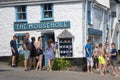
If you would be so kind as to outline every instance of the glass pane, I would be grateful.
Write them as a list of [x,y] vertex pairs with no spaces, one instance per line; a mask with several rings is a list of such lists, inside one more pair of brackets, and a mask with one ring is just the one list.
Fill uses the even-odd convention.
[[18,20],[25,19],[26,19],[26,13],[19,13],[18,16]]
[[17,6],[17,11],[20,12],[22,12],[22,7],[20,5],[18,8]]
[[26,13],[23,13],[23,19],[26,19]]
[[22,12],[26,12],[26,6],[22,6]]
[[26,12],[26,6],[18,6],[17,9],[18,12]]
[[48,12],[49,18],[52,18],[52,11],[50,11]]
[[52,4],[48,4],[48,10],[52,10]]
[[47,4],[46,4],[42,7],[44,7],[43,10],[47,10]]
[[49,18],[49,16],[48,12],[44,12],[44,18]]

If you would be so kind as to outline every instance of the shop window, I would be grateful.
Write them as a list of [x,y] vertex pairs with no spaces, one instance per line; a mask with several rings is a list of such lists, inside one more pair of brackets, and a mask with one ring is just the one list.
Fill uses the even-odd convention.
[[73,51],[72,38],[60,38],[59,41],[59,47],[60,53],[60,57],[73,57]]
[[87,18],[88,24],[92,24],[92,2],[88,2],[87,11]]
[[25,36],[25,34],[16,34],[17,38],[17,46],[18,48],[22,47],[23,43],[23,40]]
[[44,4],[40,7],[42,7],[42,20],[53,20],[53,4]]
[[16,21],[19,22],[26,22],[27,20],[27,15],[26,6],[17,6],[15,7],[16,11]]

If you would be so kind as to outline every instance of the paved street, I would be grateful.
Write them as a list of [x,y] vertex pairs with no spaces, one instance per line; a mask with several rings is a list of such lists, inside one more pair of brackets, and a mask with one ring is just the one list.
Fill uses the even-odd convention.
[[[0,80],[120,80],[120,76],[117,78],[114,77],[109,74],[108,74],[104,76],[100,76],[98,73],[88,74],[84,72],[80,72],[66,71],[54,71],[50,72],[46,71],[33,71],[25,72],[23,68],[12,68],[7,65],[3,64],[0,64]],[[118,73],[120,74],[120,72]]]

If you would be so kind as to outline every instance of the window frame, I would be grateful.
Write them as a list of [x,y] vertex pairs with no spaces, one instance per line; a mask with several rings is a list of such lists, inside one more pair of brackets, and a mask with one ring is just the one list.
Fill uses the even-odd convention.
[[87,7],[87,23],[91,25],[92,25],[92,7],[93,5],[91,1],[89,1]]
[[[16,22],[27,22],[27,6],[23,5],[20,6],[24,6],[25,6],[25,12],[18,12],[18,8],[16,7],[20,7],[19,6],[15,6],[16,19]],[[18,14],[23,14],[21,13],[25,13],[26,17],[26,19],[18,19]]]
[[[46,20],[54,20],[54,4],[53,3],[49,3],[47,4],[41,4],[41,17],[43,21]],[[46,12],[48,11],[52,11],[52,17],[50,18],[46,18],[45,19],[44,14],[45,10]],[[42,9],[44,8],[44,5],[47,5],[50,4],[52,5],[52,10],[46,10]]]
[[[16,33],[15,35],[17,36],[16,43],[18,49],[20,46],[21,45],[23,45],[23,43],[19,43],[18,41],[18,37],[23,37],[25,36],[25,33]],[[24,39],[25,38],[23,38],[23,39]],[[23,40],[22,39],[22,41],[23,41]]]

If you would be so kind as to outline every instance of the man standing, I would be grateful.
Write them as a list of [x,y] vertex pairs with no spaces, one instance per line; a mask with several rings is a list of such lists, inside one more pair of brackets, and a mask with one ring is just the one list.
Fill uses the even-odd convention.
[[[93,73],[93,69],[92,71],[93,65],[92,53],[92,49],[90,44],[91,42],[90,38],[89,40],[88,38],[87,43],[85,47],[86,54],[87,66],[87,72],[89,73]],[[89,69],[89,67],[90,67],[90,68]]]
[[24,60],[25,58],[24,63],[25,71],[28,71],[28,61],[30,57],[30,54],[31,44],[29,40],[30,35],[28,34],[30,33],[26,33],[25,36],[24,40],[23,41],[23,46],[24,50],[23,55],[24,53]]
[[11,39],[10,43],[12,54],[12,65],[10,66],[15,67],[16,67],[16,57],[18,56],[18,52],[16,42],[16,36],[14,34],[12,41]]

